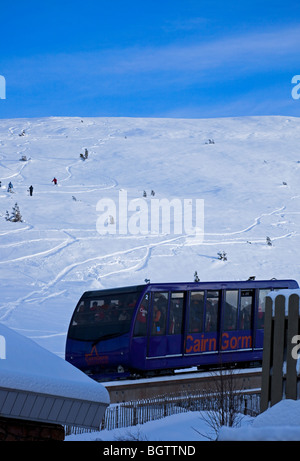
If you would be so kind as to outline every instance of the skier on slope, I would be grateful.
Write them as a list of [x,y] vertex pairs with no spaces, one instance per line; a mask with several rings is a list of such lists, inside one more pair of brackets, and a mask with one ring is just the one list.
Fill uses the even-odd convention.
[[57,184],[57,179],[54,177],[52,181],[56,186]]

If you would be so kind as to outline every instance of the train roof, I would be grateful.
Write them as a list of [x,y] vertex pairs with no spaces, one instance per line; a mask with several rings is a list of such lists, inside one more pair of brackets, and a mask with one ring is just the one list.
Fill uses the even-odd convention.
[[83,295],[85,297],[93,297],[99,295],[99,294],[104,295],[120,294],[124,293],[134,293],[143,291],[147,285],[148,284],[146,284],[142,285],[128,286],[112,288],[97,290],[90,291],[86,291]]
[[195,289],[199,288],[204,289],[230,289],[242,287],[251,288],[258,288],[262,287],[271,288],[276,287],[278,283],[287,285],[286,288],[298,288],[298,283],[292,279],[281,279],[259,280],[248,279],[244,281],[217,281],[201,282],[203,281],[195,282],[170,282],[148,283],[139,285],[127,286],[106,289],[87,291],[83,294],[83,297],[93,297],[101,295],[107,295],[127,293],[140,293],[147,289],[150,291],[157,289],[164,289],[171,290],[176,288],[178,290]]

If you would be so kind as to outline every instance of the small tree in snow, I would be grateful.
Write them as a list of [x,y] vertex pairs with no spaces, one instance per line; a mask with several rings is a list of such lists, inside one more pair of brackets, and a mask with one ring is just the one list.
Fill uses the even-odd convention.
[[13,207],[11,215],[9,215],[8,211],[6,211],[6,215],[5,219],[8,221],[15,222],[22,222],[22,218],[19,207],[17,203],[16,202],[14,207]]
[[[204,411],[201,414],[201,418],[205,421],[212,431],[211,435],[206,435],[206,437],[212,440],[217,439],[219,431],[222,426],[235,427],[239,426],[243,417],[239,402],[241,398],[240,393],[244,388],[243,380],[238,379],[238,374],[234,374],[234,370],[221,368],[221,369],[211,374],[212,380],[204,387],[203,392]],[[199,430],[194,429],[199,433]]]
[[86,160],[88,157],[88,149],[85,148],[85,152],[84,154],[80,153],[80,157],[82,160]]
[[217,259],[225,261],[227,260],[227,255],[224,251],[222,252],[218,252],[218,253],[219,258]]

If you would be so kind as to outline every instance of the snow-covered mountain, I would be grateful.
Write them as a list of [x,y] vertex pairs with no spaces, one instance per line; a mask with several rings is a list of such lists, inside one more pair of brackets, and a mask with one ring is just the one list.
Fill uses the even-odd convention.
[[[67,328],[74,308],[84,290],[145,283],[145,278],[153,281],[193,281],[195,270],[201,280],[242,280],[254,275],[258,278],[293,278],[300,281],[298,260],[300,213],[300,118],[282,117],[256,117],[200,120],[117,118],[52,118],[0,120],[0,275],[1,279],[0,322],[33,339],[43,347],[63,358]],[[138,232],[137,211],[141,205],[151,210],[152,202],[164,199],[182,204],[204,200],[204,235],[192,236],[183,229],[181,234],[176,233],[172,223],[169,232],[151,233],[151,215],[148,221],[148,232]],[[127,234],[118,230],[118,214],[105,222],[107,234],[99,233],[99,224],[104,225],[104,204],[116,204],[116,210],[121,209],[120,196],[127,199],[127,223],[135,224],[136,234],[129,225]],[[20,210],[22,222],[7,221],[16,202]],[[227,252],[227,261],[218,260],[219,251]],[[6,192],[10,181],[13,185],[13,192]],[[55,176],[58,181],[57,186],[51,181]],[[267,245],[266,237],[271,239],[272,245]],[[32,184],[33,196],[27,191]]]

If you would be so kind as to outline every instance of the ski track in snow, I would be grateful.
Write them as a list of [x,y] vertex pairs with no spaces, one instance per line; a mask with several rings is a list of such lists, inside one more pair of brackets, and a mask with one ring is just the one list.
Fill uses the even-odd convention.
[[[101,280],[108,277],[126,272],[131,272],[138,271],[147,266],[150,260],[152,249],[169,245],[176,248],[180,248],[185,245],[185,240],[195,236],[192,234],[163,239],[159,242],[144,244],[127,249],[114,252],[77,261],[62,268],[54,278],[46,283],[40,290],[35,290],[20,298],[10,305],[0,306],[0,320],[5,320],[16,308],[24,303],[29,303],[37,301],[41,304],[49,299],[49,297],[61,295],[61,292],[51,294],[53,289],[66,275],[82,266],[89,265],[96,262],[110,264],[115,262],[115,258],[122,257],[125,264],[130,260],[124,257],[144,249],[144,255],[135,261],[132,265],[116,270],[111,271],[100,275]],[[231,232],[225,233],[209,233],[205,234],[205,238],[200,246],[213,246],[217,248],[221,245],[239,245],[249,243],[242,237],[228,240],[228,236],[239,235],[247,233],[255,227],[260,225],[261,221],[264,216],[271,216],[283,211],[286,207],[285,206],[268,213],[263,213],[259,217],[255,218],[253,223],[245,228]],[[70,230],[64,229],[58,230],[68,235],[68,238],[49,250],[42,251],[17,258],[4,261],[0,261],[0,264],[12,263],[39,257],[52,256],[76,243],[80,240],[89,239],[89,238],[71,236]],[[33,243],[40,241],[53,240],[46,237],[45,238],[28,240],[20,242],[15,242],[13,246]],[[295,233],[292,232],[273,238],[275,240],[291,237]],[[261,243],[265,241],[265,238],[252,239],[251,243]],[[211,240],[206,239],[207,236],[214,237],[225,237],[225,239]],[[8,244],[1,247],[12,246],[12,244]],[[216,259],[216,256],[211,256],[211,259]],[[209,257],[202,254],[202,257]],[[195,245],[200,245],[196,241]]]
[[[109,246],[100,248],[108,253],[91,255],[84,245],[95,239],[95,243],[104,241],[105,237],[101,236],[89,225],[85,228],[59,224],[59,228],[41,228],[31,222],[22,222],[21,228],[1,229],[0,237],[5,240],[0,242],[0,253],[7,255],[0,260],[0,266],[10,265],[13,270],[22,263],[30,264],[37,260],[38,266],[52,262],[56,270],[50,271],[47,280],[43,274],[36,276],[34,289],[26,288],[24,294],[11,301],[0,304],[0,321],[7,321],[17,309],[30,304],[42,304],[65,293],[63,283],[67,276],[78,273],[84,281],[90,276],[96,281],[107,279],[116,280],[120,275],[142,273],[150,267],[155,258],[164,258],[171,257],[184,250],[209,248],[209,254],[196,252],[197,259],[216,261],[216,253],[225,246],[258,245],[265,245],[266,231],[262,225],[266,220],[270,226],[279,227],[287,224],[287,228],[272,236],[272,242],[293,238],[298,235],[298,231],[288,229],[286,218],[300,213],[288,209],[290,202],[300,198],[295,192],[291,197],[287,196],[284,205],[282,200],[270,211],[263,211],[270,208],[269,202],[261,204],[262,212],[245,226],[245,220],[250,217],[243,217],[235,230],[216,232],[204,231],[203,240],[199,241],[194,235],[139,235],[132,237],[133,242],[128,243],[126,236],[117,235],[111,240],[116,249],[109,252]],[[70,195],[76,196],[80,194],[80,199],[84,200],[85,210],[94,206],[89,202],[90,194],[116,190],[124,186],[119,177],[113,175],[113,168],[110,172],[111,176],[102,173],[95,179],[82,183],[78,181],[78,170],[85,167],[85,161],[73,158],[68,161],[64,159],[59,161],[60,176],[58,187],[41,183],[38,193],[40,197],[62,197]],[[31,159],[35,157],[34,144],[39,144],[39,137],[30,138],[32,130],[37,130],[38,122],[29,123],[25,127],[27,135],[26,141],[17,143],[15,152],[20,156],[27,152],[31,158],[24,163],[18,159],[12,160],[6,152],[10,145],[10,139],[2,140],[0,161],[1,181],[7,181],[14,179],[17,183],[18,192],[27,187],[29,172],[35,165]],[[72,122],[68,121],[62,131],[47,135],[49,141],[63,141],[67,133],[69,139],[75,133],[83,150],[84,140],[93,144],[89,153],[92,157],[98,155],[99,148],[104,149],[102,154],[105,158],[105,149],[108,144],[120,142],[125,133],[134,133],[134,127],[115,128],[109,135],[104,133],[100,138],[78,137],[81,127],[73,127]],[[42,330],[30,331],[31,338],[49,338],[64,335],[62,331],[48,332]],[[15,139],[21,129],[17,126],[8,128],[11,138]],[[5,190],[5,195],[0,197],[6,204],[10,198],[17,200],[19,196],[8,196]],[[110,130],[109,122],[105,121],[101,129]],[[73,259],[69,257],[75,250],[80,251]],[[127,248],[118,249],[123,240]],[[118,153],[120,148],[117,143],[113,150]],[[137,132],[138,143],[142,135]],[[44,146],[46,138],[41,138]],[[38,236],[33,237],[34,232],[38,232]],[[28,273],[27,278],[35,277]],[[22,270],[26,273],[26,264]],[[214,146],[209,146],[213,153]],[[158,138],[162,135],[154,133]],[[88,125],[93,128],[95,123]],[[26,248],[30,249],[26,255]]]

